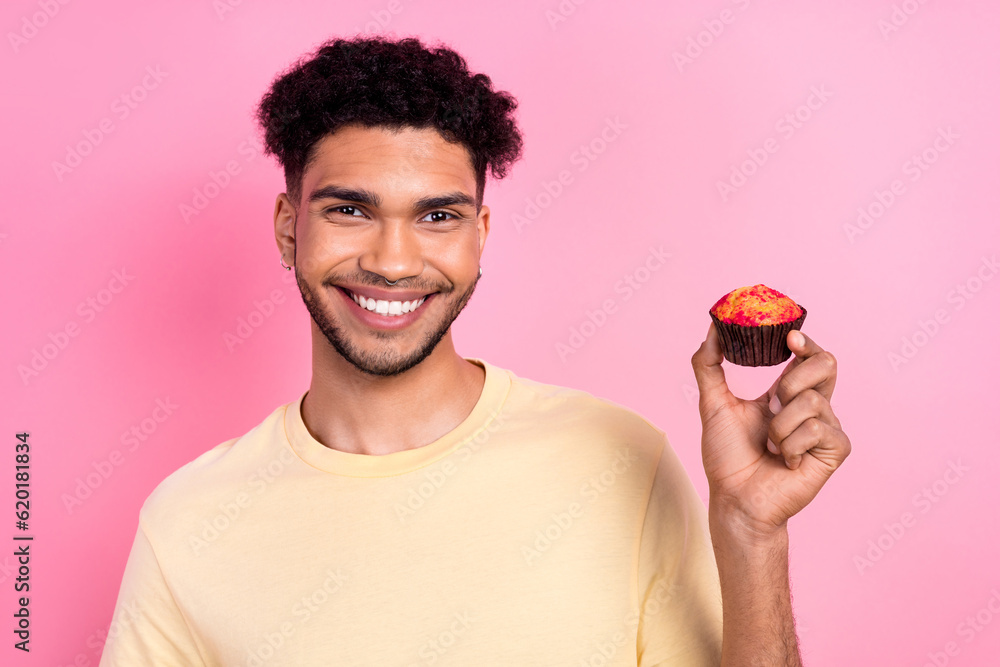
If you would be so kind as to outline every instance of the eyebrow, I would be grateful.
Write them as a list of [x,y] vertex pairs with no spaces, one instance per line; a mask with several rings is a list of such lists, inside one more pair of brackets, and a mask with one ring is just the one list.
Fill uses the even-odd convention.
[[[382,204],[382,199],[378,194],[368,190],[332,185],[328,185],[313,191],[309,196],[309,203],[326,199],[338,199],[365,204],[377,209]],[[440,195],[422,198],[413,202],[414,210],[463,205],[475,208],[476,204],[475,200],[464,192],[456,191]]]

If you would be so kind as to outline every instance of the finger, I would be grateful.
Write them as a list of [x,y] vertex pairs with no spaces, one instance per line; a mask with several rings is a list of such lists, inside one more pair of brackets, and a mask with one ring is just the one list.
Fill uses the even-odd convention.
[[[811,355],[822,350],[815,343],[799,330],[791,330],[786,337],[786,344],[794,355],[791,360],[784,368],[781,375],[783,376],[800,364]],[[802,340],[807,341],[803,344],[800,340],[800,335]],[[809,345],[816,346],[814,351]],[[804,344],[806,349],[801,349]]]
[[725,374],[721,365],[724,358],[720,341],[713,321],[709,326],[706,339],[692,357],[691,361],[699,391],[699,407],[704,417],[735,398],[725,381]]
[[834,413],[829,401],[814,389],[807,389],[799,394],[775,416],[771,419],[768,428],[768,436],[770,440],[781,448],[781,443],[806,421],[810,419],[816,419],[836,429],[841,429],[841,424]]
[[[796,395],[809,388],[815,389],[828,400],[832,398],[837,376],[837,361],[833,354],[822,349],[801,332],[793,331],[789,335],[790,349],[802,351],[802,356],[796,351],[796,359],[789,366],[786,373],[779,379],[776,389],[776,393],[782,405],[787,405]],[[799,334],[807,341],[801,347],[796,344],[794,334]]]
[[780,412],[783,406],[777,395],[777,388],[780,382],[794,366],[797,359],[793,359],[793,361],[786,364],[781,373],[774,381],[767,391],[755,400],[759,402],[766,403],[772,414]]
[[828,477],[850,454],[850,441],[843,432],[815,418],[811,418],[802,423],[795,431],[780,443],[780,455],[784,458],[786,466],[791,470],[796,470],[801,466],[807,454],[814,460],[814,465],[822,466],[819,472]]
[[[782,404],[777,395],[777,387],[779,383],[788,373],[799,365],[810,356],[811,349],[801,349],[802,355],[797,354],[785,366],[780,374],[765,393],[758,397],[758,401],[766,402],[772,413],[776,414],[782,409]],[[807,347],[811,344],[818,351],[822,351],[813,341],[797,330],[791,330],[786,340],[790,350],[794,351],[801,348],[800,343]]]

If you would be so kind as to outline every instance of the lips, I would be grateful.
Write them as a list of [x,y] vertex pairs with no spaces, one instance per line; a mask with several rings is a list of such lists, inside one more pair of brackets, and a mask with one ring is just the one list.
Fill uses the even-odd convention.
[[367,299],[404,302],[416,300],[424,297],[432,293],[410,290],[386,290],[373,287],[363,286],[356,287],[350,286],[337,285],[336,287],[346,292],[350,295],[359,296],[363,296]]
[[436,298],[439,293],[435,292],[422,297],[408,301],[368,299],[363,296],[354,296],[349,290],[338,286],[337,289],[348,304],[348,312],[369,327],[387,331],[404,329],[420,319],[428,303]]

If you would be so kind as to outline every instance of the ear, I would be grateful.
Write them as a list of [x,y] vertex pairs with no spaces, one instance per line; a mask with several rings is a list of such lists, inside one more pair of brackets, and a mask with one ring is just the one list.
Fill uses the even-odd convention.
[[477,221],[477,225],[479,242],[479,252],[481,258],[485,245],[490,228],[490,210],[488,206],[483,205],[480,210]]
[[293,264],[295,253],[295,228],[297,213],[286,193],[280,193],[276,199],[274,213],[274,226],[276,242],[280,253],[286,264]]

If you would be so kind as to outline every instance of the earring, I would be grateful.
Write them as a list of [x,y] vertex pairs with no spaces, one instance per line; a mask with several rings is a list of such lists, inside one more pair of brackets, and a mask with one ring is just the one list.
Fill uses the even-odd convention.
[[481,266],[479,269],[479,276],[481,277],[483,272]]
[[286,269],[287,270],[291,270],[292,267],[285,264],[283,256],[281,256],[280,262],[282,267]]

